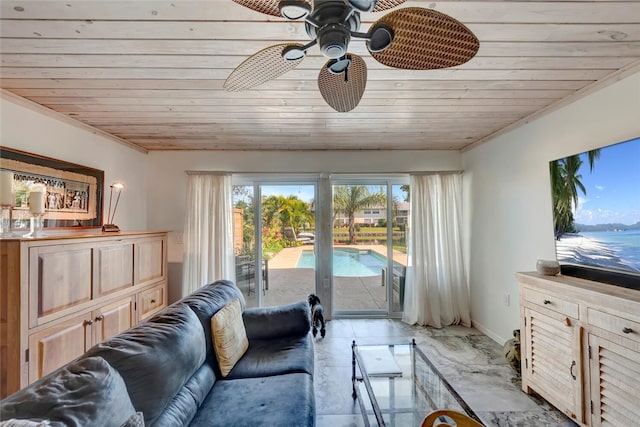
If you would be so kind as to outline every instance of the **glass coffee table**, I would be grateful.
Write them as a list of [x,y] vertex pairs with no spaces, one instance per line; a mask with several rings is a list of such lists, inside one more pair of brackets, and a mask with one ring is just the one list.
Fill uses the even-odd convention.
[[358,401],[366,426],[374,425],[403,427],[410,426],[419,426],[426,415],[436,409],[450,409],[465,413],[470,417],[481,423],[477,416],[441,374],[413,340],[411,343],[401,344],[369,345],[358,345],[353,340],[352,347],[352,375],[353,399]]

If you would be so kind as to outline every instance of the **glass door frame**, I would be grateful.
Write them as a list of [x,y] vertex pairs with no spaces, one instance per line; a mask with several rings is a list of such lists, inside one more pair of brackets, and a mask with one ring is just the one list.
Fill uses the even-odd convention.
[[[404,185],[409,185],[410,179],[408,174],[387,175],[379,174],[381,175],[374,174],[363,177],[362,174],[354,175],[341,174],[339,175],[332,175],[329,183],[331,195],[331,203],[330,212],[333,213],[333,187],[337,185],[353,185],[382,186],[386,187],[387,239],[386,251],[387,255],[387,272],[393,272],[393,223],[392,219],[393,199],[393,186]],[[385,310],[331,310],[332,316],[336,318],[402,318],[403,311],[393,311],[393,273],[386,275],[385,285],[387,306]],[[330,245],[331,243],[330,259],[333,259],[333,224],[331,224],[331,230]],[[333,300],[334,295],[333,288],[333,274],[331,270],[330,276],[331,278],[331,289],[330,293],[333,308]]]
[[[403,313],[392,311],[393,304],[392,285],[393,275],[387,274],[386,285],[388,306],[386,311],[368,312],[362,311],[352,312],[340,311],[334,314],[333,305],[333,267],[332,263],[333,247],[333,185],[340,185],[346,183],[353,185],[386,185],[388,195],[393,195],[393,185],[409,185],[409,174],[342,174],[316,173],[306,174],[284,173],[275,175],[270,173],[240,174],[233,174],[232,185],[252,186],[253,196],[259,202],[254,204],[254,224],[256,229],[254,253],[257,265],[262,264],[262,233],[257,231],[262,230],[262,202],[261,185],[314,185],[315,223],[315,245],[314,249],[316,253],[315,278],[316,293],[322,301],[327,319],[334,317],[366,317],[401,318]],[[387,227],[387,246],[387,258],[390,262],[390,267],[393,268],[393,227]],[[387,197],[387,223],[392,224],[393,197]],[[261,291],[264,285],[261,274],[256,274],[256,289]],[[262,292],[258,292],[258,307],[262,306]]]
[[[319,186],[317,174],[310,175],[304,174],[288,174],[284,173],[275,177],[270,174],[234,174],[232,180],[232,186],[241,186],[252,187],[254,200],[253,207],[253,212],[255,232],[255,241],[254,254],[256,266],[262,266],[263,261],[262,250],[263,240],[262,231],[262,186],[283,186],[312,185],[314,188],[314,203],[315,207],[314,218],[316,225],[316,246],[318,243],[318,200]],[[257,303],[257,307],[263,307],[263,292],[264,282],[262,274],[255,274],[256,283]],[[315,285],[316,293],[319,293],[319,283],[318,260],[316,257],[316,266]]]

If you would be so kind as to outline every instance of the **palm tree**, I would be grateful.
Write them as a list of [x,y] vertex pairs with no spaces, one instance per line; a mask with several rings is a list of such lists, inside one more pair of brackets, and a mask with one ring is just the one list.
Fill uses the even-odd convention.
[[[578,204],[579,198],[578,189],[585,196],[587,191],[581,181],[582,176],[579,172],[581,166],[583,162],[579,155],[574,155],[565,158],[550,162],[550,172],[552,188],[552,194],[554,214],[554,226],[557,237],[566,232],[571,232],[575,230],[573,213]],[[587,156],[590,168],[592,172],[596,160],[600,157],[600,149],[588,151]]]
[[355,213],[367,208],[386,205],[386,196],[382,193],[372,193],[367,186],[359,185],[353,186],[335,186],[334,191],[333,202],[334,214],[342,213],[348,218],[349,240],[349,244],[355,244]]
[[282,232],[285,227],[291,227],[297,231],[306,223],[313,224],[314,216],[308,204],[292,195],[287,197],[271,195],[263,200],[263,223],[265,227],[274,228],[278,228]]

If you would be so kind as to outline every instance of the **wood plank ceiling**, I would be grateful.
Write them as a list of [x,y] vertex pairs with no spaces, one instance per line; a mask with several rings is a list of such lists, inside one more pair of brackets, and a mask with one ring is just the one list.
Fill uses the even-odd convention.
[[[418,6],[438,10],[463,22],[481,40],[479,54],[468,63],[451,69],[422,71],[392,69],[374,61],[361,40],[351,40],[349,51],[363,56],[368,68],[368,84],[359,106],[349,113],[334,112],[323,100],[317,88],[317,74],[326,60],[315,47],[298,68],[253,90],[233,93],[221,89],[226,78],[237,65],[256,51],[281,42],[309,42],[303,23],[260,14],[227,0],[185,1],[130,0],[126,1],[71,0],[17,1],[1,0],[1,88],[148,150],[312,150],[335,149],[464,149],[531,116],[616,73],[637,69],[640,58],[640,1],[408,1],[397,8]],[[362,32],[387,12],[362,14]]]

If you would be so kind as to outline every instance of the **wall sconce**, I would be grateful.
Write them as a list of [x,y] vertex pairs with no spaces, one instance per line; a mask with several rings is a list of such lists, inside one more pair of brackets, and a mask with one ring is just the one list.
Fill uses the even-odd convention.
[[[124,183],[116,181],[110,187],[110,195],[108,212],[107,219],[107,223],[103,225],[102,230],[104,232],[119,232],[120,230],[118,226],[113,223],[114,218],[117,208],[121,193],[124,188]],[[115,205],[112,213],[111,207],[113,196],[114,190],[117,194],[116,198]]]

